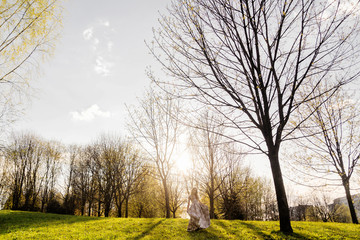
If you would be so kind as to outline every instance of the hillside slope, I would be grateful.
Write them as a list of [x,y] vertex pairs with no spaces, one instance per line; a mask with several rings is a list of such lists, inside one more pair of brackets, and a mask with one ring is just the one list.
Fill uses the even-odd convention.
[[294,234],[290,236],[286,236],[279,232],[279,222],[234,221],[220,220],[212,220],[211,225],[208,229],[190,233],[186,231],[188,220],[184,219],[167,219],[105,218],[85,217],[62,215],[28,212],[4,210],[0,212],[0,239],[169,239],[267,239],[360,239],[360,227],[352,224],[328,223],[300,222],[292,222]]

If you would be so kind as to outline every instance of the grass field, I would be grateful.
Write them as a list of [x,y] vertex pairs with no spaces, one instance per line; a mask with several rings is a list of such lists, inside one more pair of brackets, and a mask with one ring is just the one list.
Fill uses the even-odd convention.
[[0,239],[166,239],[170,240],[175,239],[360,239],[360,226],[350,224],[330,223],[298,222],[291,222],[295,233],[287,236],[279,232],[279,226],[278,222],[212,220],[211,225],[208,229],[190,233],[186,231],[188,220],[184,219],[167,219],[105,218],[85,217],[62,215],[28,212],[4,210],[0,212]]

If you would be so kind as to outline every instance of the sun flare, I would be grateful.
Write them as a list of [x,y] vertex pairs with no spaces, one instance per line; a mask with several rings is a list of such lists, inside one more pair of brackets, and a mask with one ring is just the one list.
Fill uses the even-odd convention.
[[191,156],[188,152],[188,151],[185,150],[178,154],[177,153],[176,162],[176,169],[182,172],[186,172],[190,170],[191,166]]

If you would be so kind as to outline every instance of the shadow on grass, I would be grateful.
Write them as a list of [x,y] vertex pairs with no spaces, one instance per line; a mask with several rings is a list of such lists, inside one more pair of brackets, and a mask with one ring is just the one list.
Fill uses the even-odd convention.
[[202,240],[200,239],[209,240],[207,239],[211,240],[213,239],[214,240],[219,239],[219,234],[215,234],[210,231],[210,229],[202,229],[200,230],[191,232],[187,232],[187,236],[192,239]]
[[14,211],[2,210],[4,211],[0,211],[0,235],[7,234],[7,233],[16,231],[20,229],[24,230],[37,227],[41,227],[54,225],[61,224],[71,224],[81,222],[94,221],[99,220],[99,218],[93,217],[83,217],[68,215],[55,214],[34,212]]
[[308,237],[297,233],[286,234],[280,231],[281,230],[276,231],[272,231],[270,232],[272,233],[268,234],[263,231],[263,229],[248,222],[241,222],[241,225],[245,226],[246,228],[251,229],[254,234],[258,236],[257,237],[264,239],[295,239],[308,239]]
[[159,221],[153,224],[143,232],[134,238],[134,240],[138,240],[145,237],[147,235],[159,225],[166,219],[160,219]]

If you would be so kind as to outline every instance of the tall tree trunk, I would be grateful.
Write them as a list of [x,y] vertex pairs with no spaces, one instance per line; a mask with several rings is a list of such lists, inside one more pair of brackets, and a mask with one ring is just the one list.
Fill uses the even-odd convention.
[[101,214],[101,202],[100,197],[99,195],[98,205],[97,214],[99,218]]
[[125,202],[125,218],[128,218],[128,208],[129,196],[127,196]]
[[21,195],[22,193],[21,188],[17,185],[16,184],[15,189],[13,192],[12,200],[13,204],[12,209],[15,210],[19,209]]
[[92,202],[93,201],[89,201],[88,212],[88,216],[91,216]]
[[166,214],[166,218],[170,218],[171,214],[170,213],[170,204],[169,193],[167,184],[166,179],[163,179],[163,183],[165,198],[165,206]]
[[122,216],[122,201],[118,200],[120,201],[117,207],[118,207],[117,211],[118,209],[118,217],[121,218]]
[[109,217],[110,210],[111,206],[111,204],[110,200],[106,200],[105,198],[105,201],[104,206],[105,204],[104,209],[104,215],[105,217]]
[[343,185],[345,189],[346,197],[352,220],[352,221],[354,224],[358,224],[358,221],[356,213],[353,202],[352,197],[350,192],[349,179],[345,177],[343,179]]
[[274,149],[269,149],[269,153],[268,158],[269,158],[274,182],[277,200],[279,213],[280,225],[280,231],[284,232],[285,233],[292,233],[293,231],[291,226],[289,210],[287,198],[283,181],[282,174],[279,161],[278,151],[279,150],[274,147]]
[[215,218],[214,207],[214,193],[213,189],[214,188],[210,189],[209,193],[209,197],[210,209],[209,208],[210,214],[210,218],[213,219]]

